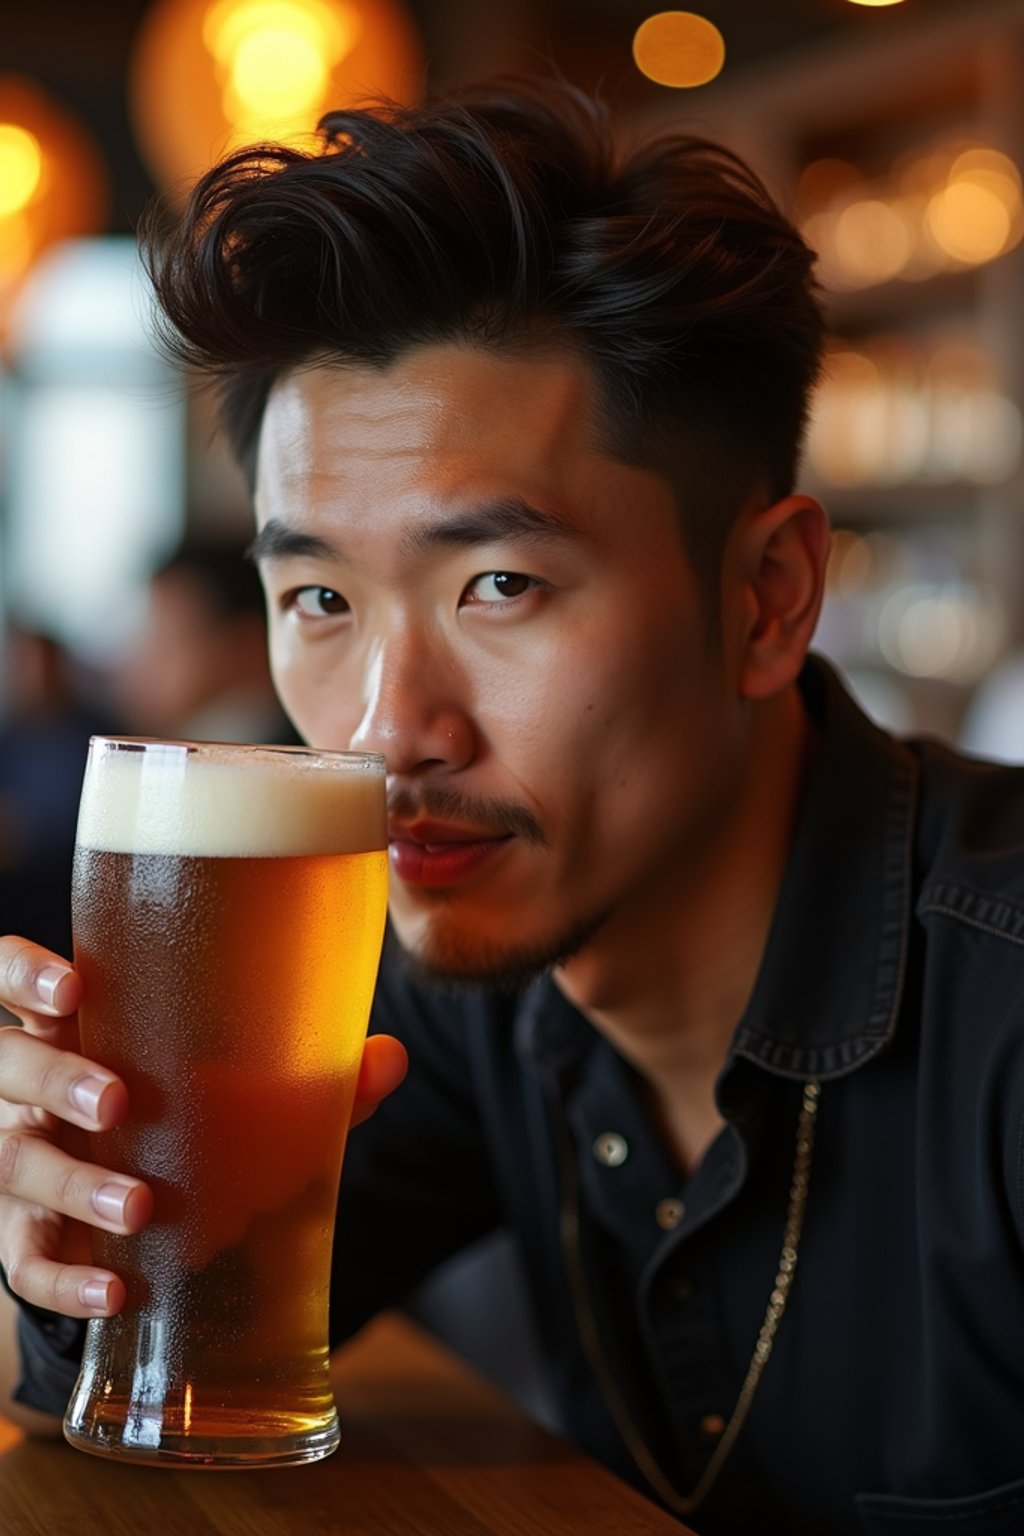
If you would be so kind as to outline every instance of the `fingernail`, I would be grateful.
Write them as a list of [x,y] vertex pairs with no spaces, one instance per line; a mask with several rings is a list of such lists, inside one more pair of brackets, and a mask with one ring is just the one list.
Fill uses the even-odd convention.
[[130,1192],[130,1188],[111,1181],[98,1187],[92,1192],[91,1203],[94,1209],[103,1219],[120,1225],[124,1225],[124,1211],[126,1200]]
[[105,1314],[108,1308],[109,1294],[109,1282],[94,1279],[83,1282],[79,1288],[79,1296],[80,1304],[98,1314]]
[[55,966],[46,966],[38,973],[36,979],[36,986],[37,994],[45,1006],[56,1009],[56,993],[60,984],[70,973],[67,969]]
[[96,1121],[100,1098],[110,1082],[92,1074],[74,1081],[68,1089],[68,1096],[74,1106],[82,1115],[91,1120]]

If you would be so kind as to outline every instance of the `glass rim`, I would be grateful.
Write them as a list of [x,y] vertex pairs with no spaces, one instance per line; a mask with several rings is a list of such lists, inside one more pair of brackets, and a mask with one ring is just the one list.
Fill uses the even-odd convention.
[[268,757],[326,761],[386,769],[386,759],[382,753],[357,750],[321,748],[304,744],[231,742],[182,738],[137,736],[117,733],[95,733],[89,737],[89,749],[98,748],[120,752],[177,752],[186,755],[235,755],[241,757],[264,755]]

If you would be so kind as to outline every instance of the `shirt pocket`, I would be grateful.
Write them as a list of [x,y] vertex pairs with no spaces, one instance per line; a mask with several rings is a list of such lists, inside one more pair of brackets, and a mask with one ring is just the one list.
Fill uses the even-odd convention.
[[855,1507],[859,1517],[862,1536],[1020,1536],[1024,1529],[1024,1481],[1017,1481],[976,1495],[951,1499],[922,1499],[899,1496],[862,1494],[855,1497]]

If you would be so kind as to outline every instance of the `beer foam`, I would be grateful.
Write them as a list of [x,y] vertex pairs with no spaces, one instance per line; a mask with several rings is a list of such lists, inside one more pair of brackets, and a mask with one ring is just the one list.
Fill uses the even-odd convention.
[[[80,805],[77,842],[82,847],[105,852],[217,857],[267,857],[364,852],[387,848],[383,759],[331,758],[331,754],[250,749],[242,763],[231,749],[218,757],[216,748],[192,751],[180,744],[149,745],[145,750],[96,742],[90,749]],[[316,766],[330,759],[332,767]]]

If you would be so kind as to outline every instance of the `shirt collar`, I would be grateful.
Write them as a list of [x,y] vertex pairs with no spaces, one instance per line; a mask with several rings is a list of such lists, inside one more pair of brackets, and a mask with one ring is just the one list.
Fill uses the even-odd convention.
[[[916,761],[910,752],[873,724],[854,703],[830,667],[818,657],[810,657],[799,682],[803,702],[820,738],[754,993],[734,1036],[732,1053],[783,1077],[828,1079],[855,1070],[882,1049],[895,1031],[904,981],[911,915],[911,868],[917,785]],[[546,976],[526,990],[517,1024],[521,1050],[551,1070],[564,1073],[594,1041],[593,1029]]]
[[823,660],[811,657],[799,682],[805,706],[819,733],[819,745],[753,996],[734,1038],[734,1053],[787,1076],[828,1078],[843,1075],[874,1056],[894,1033],[904,984],[911,917],[912,857],[918,771],[914,755],[867,719]]

